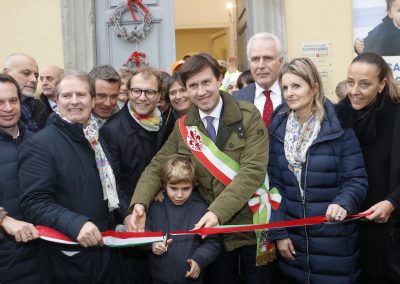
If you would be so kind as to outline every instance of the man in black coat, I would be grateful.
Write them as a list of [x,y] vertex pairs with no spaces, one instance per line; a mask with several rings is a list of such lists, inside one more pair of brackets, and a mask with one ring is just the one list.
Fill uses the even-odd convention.
[[[96,133],[97,124],[91,116],[95,98],[95,90],[93,81],[88,74],[81,72],[74,72],[64,76],[57,86],[57,102],[60,115],[56,114],[53,123],[29,139],[22,145],[19,155],[19,176],[23,191],[20,204],[22,212],[27,219],[38,225],[48,226],[68,236],[78,242],[81,246],[73,246],[56,243],[41,242],[39,247],[40,267],[47,272],[42,274],[43,283],[127,283],[121,257],[117,249],[105,247],[100,232],[115,229],[114,213],[118,205],[110,201],[109,193],[116,194],[116,187],[106,188],[103,181],[112,175],[108,170],[106,175],[100,176],[99,167],[107,166],[110,159],[103,141],[97,139],[89,141],[87,137],[92,133]],[[104,153],[106,159],[100,159],[99,154],[100,147]]]
[[[135,187],[141,173],[161,147],[161,143],[164,133],[160,119],[161,113],[157,108],[157,104],[160,98],[161,87],[161,80],[158,72],[149,68],[144,68],[135,72],[130,82],[129,102],[101,128],[101,137],[105,139],[109,148],[112,157],[114,170],[116,174],[116,179],[124,198],[121,202],[125,202],[129,205]],[[151,123],[152,119],[157,122]]]
[[19,148],[22,142],[31,135],[22,123],[19,123],[20,117],[20,99],[21,95],[18,83],[11,77],[4,74],[0,74],[0,179],[0,233],[3,237],[0,237],[0,283],[27,283],[29,284],[40,283],[37,259],[37,241],[32,241],[38,237],[38,233],[32,224],[22,221],[19,205],[20,190],[17,165]]
[[36,132],[44,127],[47,119],[51,113],[47,109],[45,104],[41,100],[34,97],[36,91],[39,73],[38,72],[38,66],[33,57],[23,53],[15,53],[8,56],[4,61],[3,72],[13,77],[18,83],[20,87],[22,95],[21,100],[21,121],[28,127],[29,131]]
[[120,87],[122,82],[118,73],[112,66],[108,65],[101,65],[93,68],[89,73],[95,83],[96,96],[95,99],[95,105],[93,109],[93,113],[100,127],[102,127],[112,115],[118,111],[117,100],[119,95]]
[[42,84],[42,93],[40,96],[40,100],[45,104],[47,112],[52,113],[57,110],[56,97],[55,92],[55,88],[57,83],[60,79],[63,74],[64,70],[57,66],[51,65],[46,67],[40,72],[40,76],[39,78]]
[[[107,143],[113,160],[113,167],[120,190],[119,195],[122,208],[128,208],[134,190],[142,172],[160,148],[165,134],[165,129],[162,124],[161,113],[157,107],[159,101],[162,84],[161,78],[159,72],[147,67],[145,67],[134,72],[129,85],[130,89],[128,103],[101,128],[101,135]],[[149,281],[149,274],[147,265],[142,266],[146,261],[147,257],[139,250],[133,249],[126,255],[128,266],[130,269],[131,281],[138,279],[141,281]],[[129,215],[126,210],[122,216],[124,220]]]

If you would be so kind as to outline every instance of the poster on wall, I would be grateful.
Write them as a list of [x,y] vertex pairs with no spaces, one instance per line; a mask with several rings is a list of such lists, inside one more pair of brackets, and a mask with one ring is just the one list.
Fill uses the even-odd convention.
[[353,24],[354,50],[357,55],[363,52],[374,52],[384,57],[385,59],[391,67],[395,78],[400,81],[400,1],[372,0],[353,0]]
[[320,65],[331,65],[330,50],[331,50],[330,43],[324,43],[301,43],[300,46],[302,56],[310,58],[315,64]]
[[317,67],[318,69],[323,83],[325,95],[333,97],[334,96],[333,81],[332,73],[333,74],[331,59],[331,42],[326,42],[312,43],[306,42],[308,43],[299,43],[300,52],[301,56],[310,58]]

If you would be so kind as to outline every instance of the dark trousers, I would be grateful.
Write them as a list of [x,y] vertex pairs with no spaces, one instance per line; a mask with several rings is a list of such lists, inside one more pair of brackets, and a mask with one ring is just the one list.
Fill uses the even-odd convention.
[[[96,283],[122,284],[128,282],[119,250],[115,248],[100,247],[84,249],[81,247],[77,247],[41,244],[39,248],[40,268],[42,283],[49,284],[58,283],[83,283],[81,284]],[[79,253],[69,256],[62,251],[79,251]]]
[[267,284],[274,284],[273,277],[276,270],[276,264],[274,263],[258,267],[256,265],[256,245],[242,247],[228,253],[223,247],[221,253],[215,262],[210,265],[206,270],[204,277],[204,283],[211,284],[243,284],[241,283],[250,284],[256,284],[260,283]]
[[365,277],[363,278],[362,278],[360,283],[363,284],[397,284],[400,282],[400,278],[398,281],[393,281],[386,279],[383,277]]
[[153,284],[152,280],[149,267],[148,260],[148,254],[152,251],[147,251],[139,247],[128,247],[122,249],[123,260],[126,271],[128,275],[129,281],[128,283],[135,284]]
[[396,222],[392,222],[385,224],[381,224],[360,222],[361,256],[362,283],[380,283],[385,284],[400,283],[400,223]]

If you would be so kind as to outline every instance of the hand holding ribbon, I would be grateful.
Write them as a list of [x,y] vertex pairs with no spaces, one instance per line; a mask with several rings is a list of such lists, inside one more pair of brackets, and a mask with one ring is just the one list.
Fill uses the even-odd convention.
[[[209,211],[199,220],[199,222],[194,225],[196,226],[192,229],[195,230],[205,227],[203,228],[208,228],[216,226],[219,224],[218,218],[213,212]],[[206,236],[202,236],[203,240]]]
[[370,215],[365,218],[372,221],[372,220],[378,223],[385,223],[387,222],[389,218],[395,210],[395,208],[391,202],[387,200],[384,200],[374,205],[367,210],[361,213],[361,214],[365,214]]
[[145,223],[146,219],[146,215],[144,206],[141,204],[135,204],[134,207],[133,211],[130,218],[129,224],[128,231],[137,232],[144,232]]

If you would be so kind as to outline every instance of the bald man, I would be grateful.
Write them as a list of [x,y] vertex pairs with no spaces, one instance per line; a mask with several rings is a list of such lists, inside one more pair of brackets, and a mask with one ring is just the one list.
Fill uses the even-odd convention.
[[51,113],[58,110],[56,102],[55,89],[57,83],[63,75],[64,71],[63,69],[55,65],[51,65],[46,67],[40,72],[40,76],[39,78],[42,85],[42,94],[40,95],[40,99],[46,106],[47,111]]
[[50,113],[46,109],[45,103],[44,105],[42,101],[34,98],[35,93],[36,91],[39,73],[38,72],[38,66],[35,60],[29,55],[22,53],[14,53],[5,58],[3,66],[3,72],[13,77],[18,83],[20,87],[22,95],[21,100],[21,120],[28,128],[31,132],[36,132],[44,127],[46,120]]

